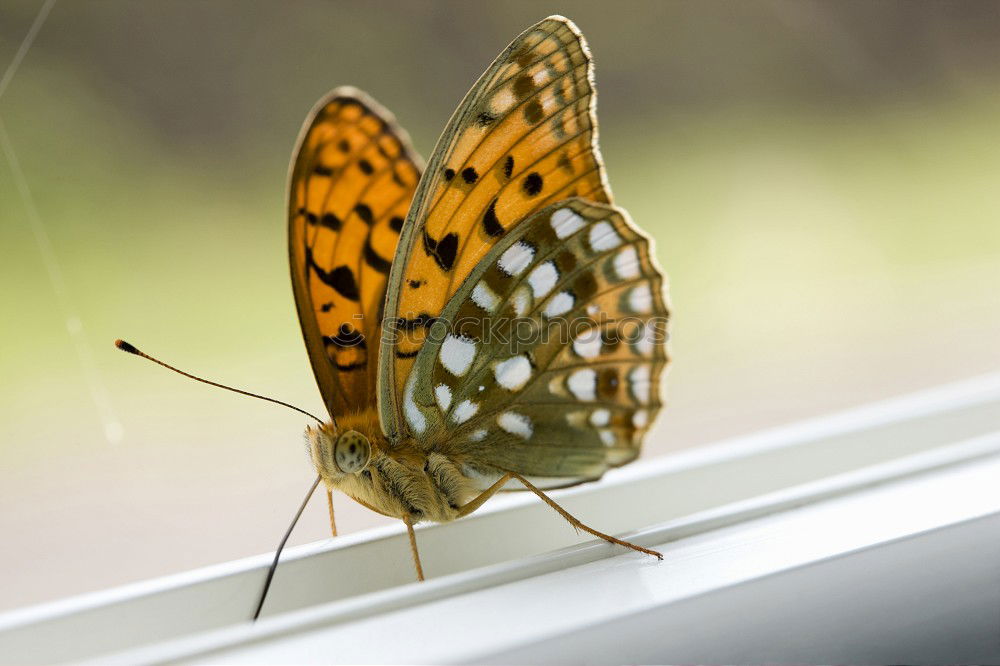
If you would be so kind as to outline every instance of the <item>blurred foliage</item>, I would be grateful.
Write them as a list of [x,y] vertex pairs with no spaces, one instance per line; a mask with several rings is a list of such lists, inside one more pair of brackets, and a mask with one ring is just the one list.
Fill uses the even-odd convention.
[[[479,73],[518,32],[547,14],[564,13],[580,24],[596,57],[602,144],[616,198],[656,239],[676,310],[670,405],[647,449],[651,455],[1000,367],[1000,151],[1000,13],[995,2],[380,2],[103,2],[58,3],[0,103],[0,110],[68,287],[72,312],[60,312],[8,164],[0,164],[0,302],[5,313],[0,339],[0,531],[22,535],[22,547],[0,556],[8,606],[269,549],[310,476],[300,442],[300,417],[196,386],[113,351],[110,341],[119,335],[198,373],[322,410],[301,343],[287,275],[283,205],[287,160],[304,115],[319,96],[336,85],[357,84],[395,112],[426,157],[447,118]],[[123,444],[108,444],[65,319],[79,316],[100,380],[125,428]],[[41,2],[8,0],[0,8],[0,67],[7,67]],[[343,502],[342,523],[347,531],[372,523],[370,515]],[[299,541],[324,535],[321,505],[298,534]]]

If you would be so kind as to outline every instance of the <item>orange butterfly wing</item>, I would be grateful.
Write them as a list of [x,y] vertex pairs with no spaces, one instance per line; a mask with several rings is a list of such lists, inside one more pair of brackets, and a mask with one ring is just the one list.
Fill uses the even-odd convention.
[[575,196],[602,203],[612,201],[598,150],[592,61],[583,36],[569,19],[551,16],[525,31],[506,48],[475,84],[448,123],[417,190],[402,236],[397,263],[393,264],[386,304],[386,315],[395,328],[380,356],[379,410],[383,429],[389,436],[397,436],[402,425],[400,398],[414,361],[434,320],[476,265],[505,233],[545,205]]
[[388,275],[407,212],[421,174],[422,162],[411,147],[407,133],[397,126],[392,115],[365,94],[352,88],[337,88],[321,100],[306,119],[291,163],[288,200],[289,249],[294,296],[310,360],[326,405],[332,416],[374,406],[380,326]]

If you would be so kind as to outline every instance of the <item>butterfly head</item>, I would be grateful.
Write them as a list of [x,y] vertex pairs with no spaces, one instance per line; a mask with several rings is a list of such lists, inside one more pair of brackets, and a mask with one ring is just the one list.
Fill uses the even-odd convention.
[[311,458],[321,476],[328,481],[335,481],[347,475],[360,473],[368,467],[372,456],[372,446],[367,436],[360,432],[352,429],[338,430],[328,424],[317,428],[309,427],[306,433]]

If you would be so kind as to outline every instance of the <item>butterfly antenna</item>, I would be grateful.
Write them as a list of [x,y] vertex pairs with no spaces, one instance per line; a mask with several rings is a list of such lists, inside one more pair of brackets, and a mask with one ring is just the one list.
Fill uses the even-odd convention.
[[181,375],[197,381],[203,383],[237,393],[287,407],[314,419],[322,425],[324,423],[322,419],[300,408],[285,402],[272,398],[242,390],[204,379],[183,371],[157,359],[143,352],[131,344],[118,338],[114,345],[119,349],[128,353],[136,355],[146,359]]
[[276,569],[279,562],[280,555],[286,543],[314,492],[321,480],[321,476],[317,476],[292,520],[280,542],[277,548],[272,562],[269,568],[260,597],[252,618],[253,622],[257,620],[260,614]]

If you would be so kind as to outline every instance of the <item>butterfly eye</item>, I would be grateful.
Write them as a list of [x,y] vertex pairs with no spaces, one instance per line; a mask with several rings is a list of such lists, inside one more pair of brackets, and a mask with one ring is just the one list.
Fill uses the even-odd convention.
[[334,447],[334,458],[337,469],[346,474],[361,472],[368,466],[371,456],[371,446],[366,436],[352,429],[341,434],[336,441]]

